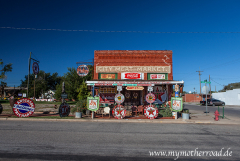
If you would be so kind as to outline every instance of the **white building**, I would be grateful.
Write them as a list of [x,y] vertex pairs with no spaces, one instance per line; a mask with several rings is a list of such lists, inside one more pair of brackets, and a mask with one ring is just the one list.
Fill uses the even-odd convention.
[[229,90],[225,92],[213,93],[212,96],[214,98],[225,102],[226,105],[240,105],[240,89],[232,89],[234,90]]

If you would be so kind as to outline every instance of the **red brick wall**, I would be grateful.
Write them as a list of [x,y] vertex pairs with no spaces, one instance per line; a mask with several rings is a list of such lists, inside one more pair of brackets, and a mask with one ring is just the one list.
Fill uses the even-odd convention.
[[202,101],[202,97],[198,94],[185,94],[183,97],[183,101],[188,102],[198,102]]
[[[98,51],[94,51],[94,80],[98,80],[98,73],[96,73],[96,66],[167,66],[171,65],[171,73],[168,73],[168,80],[173,80],[172,69],[172,51],[168,50],[100,50]],[[144,79],[147,80],[147,73],[144,74]],[[121,75],[122,74],[118,73],[118,79],[121,79]]]

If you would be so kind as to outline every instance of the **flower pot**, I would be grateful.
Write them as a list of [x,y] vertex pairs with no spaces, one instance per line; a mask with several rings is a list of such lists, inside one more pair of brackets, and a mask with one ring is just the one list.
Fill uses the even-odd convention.
[[81,118],[82,117],[82,113],[80,112],[75,112],[75,118]]
[[182,113],[182,119],[189,120],[189,113]]

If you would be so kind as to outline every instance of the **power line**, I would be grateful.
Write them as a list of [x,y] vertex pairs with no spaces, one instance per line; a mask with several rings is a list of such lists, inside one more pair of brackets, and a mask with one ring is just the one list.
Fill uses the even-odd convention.
[[224,32],[226,31],[220,32],[188,32],[190,31],[186,32],[159,32],[143,31],[112,31],[96,30],[74,30],[58,29],[49,29],[33,28],[26,28],[10,27],[0,27],[2,29],[7,29],[24,30],[29,30],[46,31],[56,31],[73,32],[100,32],[113,33],[117,32],[115,33],[150,33],[167,34],[174,34],[178,33],[183,34],[206,34],[204,33],[211,34],[225,34],[240,33],[240,32],[236,31],[237,32]]

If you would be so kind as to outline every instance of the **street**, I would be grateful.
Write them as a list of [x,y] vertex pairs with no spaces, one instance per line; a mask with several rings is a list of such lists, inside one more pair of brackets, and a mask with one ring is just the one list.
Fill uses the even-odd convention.
[[[240,118],[240,107],[236,106],[230,106],[226,105],[226,106],[220,106],[219,107],[220,111],[219,109],[221,116],[223,112],[223,107],[224,107],[224,113],[225,117],[230,119],[233,118]],[[185,108],[191,110],[189,111],[194,110],[205,112],[206,110],[206,106],[189,104],[185,103],[184,106]],[[214,114],[215,111],[218,110],[218,106],[207,106],[208,113],[209,111],[210,113],[208,114]]]
[[[88,160],[172,160],[176,159],[185,161],[196,160],[239,160],[240,156],[240,135],[239,137],[240,130],[239,125],[226,125],[182,124],[137,123],[113,123],[91,122],[35,121],[1,121],[0,122],[0,160]],[[202,155],[196,156],[196,154],[188,156],[153,156],[153,152],[166,151],[167,153],[172,151],[176,152],[187,151],[207,151],[214,153],[222,150],[222,154],[228,152],[228,156],[210,156]]]

